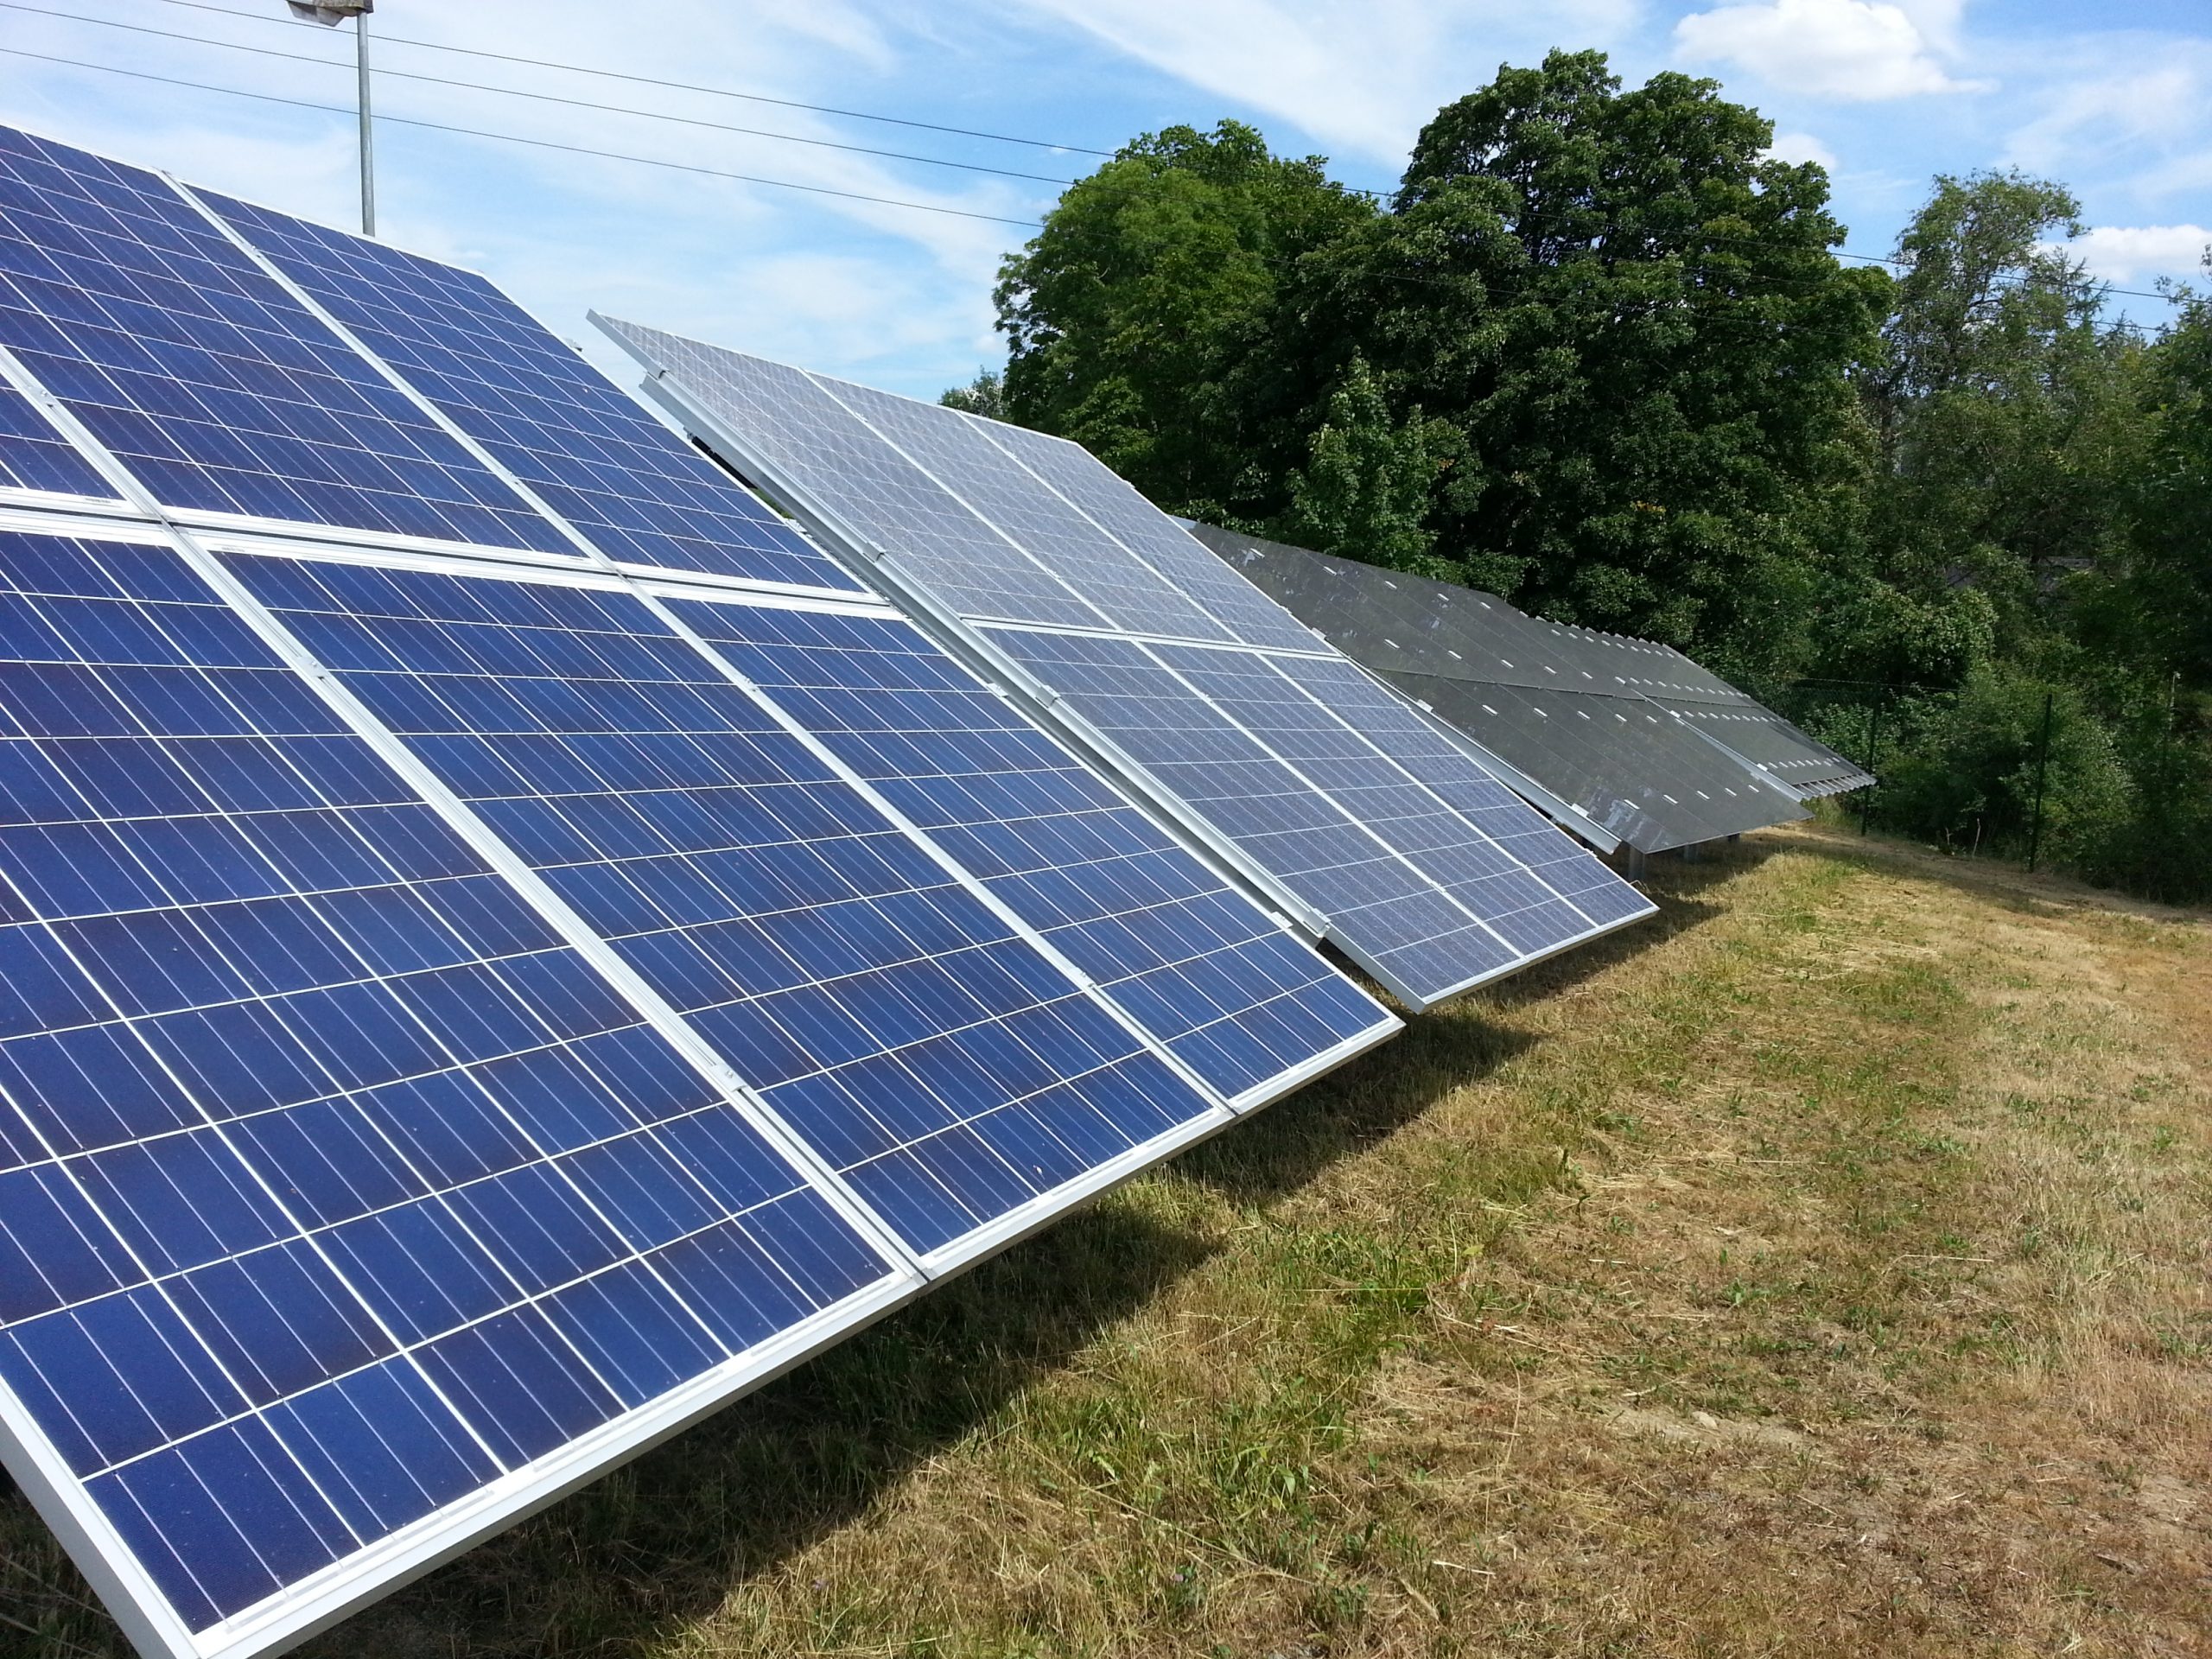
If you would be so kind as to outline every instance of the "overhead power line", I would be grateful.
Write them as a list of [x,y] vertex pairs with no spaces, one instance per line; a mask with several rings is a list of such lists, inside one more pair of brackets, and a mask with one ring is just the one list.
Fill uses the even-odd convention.
[[[378,73],[438,85],[901,161],[1065,187],[1075,181],[752,128],[416,73],[385,69]],[[415,127],[869,203],[1028,228],[1042,228],[1041,222],[921,203],[410,118],[380,115],[378,119]],[[1088,155],[1111,156],[1109,152],[867,113],[499,54],[383,36],[397,43],[849,117]],[[336,114],[352,114],[349,109],[10,48],[0,48],[9,54],[225,95]],[[2,8],[284,60],[346,68],[336,60],[255,47],[62,11],[16,0],[0,0]],[[162,0],[193,10],[294,27],[288,20],[190,0]],[[1894,257],[1830,248],[1830,257],[1910,273],[1913,264]],[[2100,284],[2105,294],[2180,302],[2177,294]],[[1761,238],[1707,231],[1702,240],[1758,245]],[[1345,186],[1347,193],[1386,200],[1390,194]],[[1393,280],[1422,283],[1459,280],[1401,275]],[[2015,289],[2028,285],[2017,280],[1999,287]]]
[[[1075,182],[1068,178],[1025,172],[711,121],[669,113],[388,68],[375,71],[381,79],[399,79],[664,122],[867,156],[1061,186]],[[331,58],[281,51],[24,3],[20,0],[0,0],[0,8],[280,60],[346,70],[351,67]]]
[[[899,200],[701,166],[409,118],[378,115],[378,122],[523,145],[845,200],[1027,228],[1041,228],[1040,222]],[[200,91],[350,117],[356,112],[351,108],[226,87],[2,46],[0,54]]]
[[[1006,135],[883,114],[839,108],[721,87],[709,86],[381,34],[379,41],[681,91],[690,92],[995,142],[1110,158],[1117,152],[1073,144]],[[162,0],[163,3],[289,28],[312,27],[271,16],[207,3],[203,0]]]

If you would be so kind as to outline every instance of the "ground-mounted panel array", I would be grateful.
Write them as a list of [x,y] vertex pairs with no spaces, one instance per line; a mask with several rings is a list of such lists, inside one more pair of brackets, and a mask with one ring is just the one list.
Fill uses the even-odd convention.
[[0,135],[0,1454],[145,1653],[239,1659],[294,1643],[1109,1186],[1392,1034],[1399,1022],[1073,749],[638,406],[480,277],[16,131]]
[[1721,728],[1759,722],[1762,733],[1787,723],[1669,647],[1535,619],[1492,594],[1196,524],[1192,535],[1346,653],[1440,716],[1461,737],[1500,762],[1527,798],[1605,849],[1621,843],[1651,854],[1806,817],[1801,800],[1827,790],[1805,787],[1817,766],[1823,778],[1856,778],[1858,772],[1799,733],[1785,767],[1721,741]]
[[1429,718],[1389,693],[1075,444],[603,317],[600,325],[649,369],[648,389],[704,442],[969,657],[1060,725],[1214,857],[1419,1008],[1650,913],[1651,905],[1532,810]]

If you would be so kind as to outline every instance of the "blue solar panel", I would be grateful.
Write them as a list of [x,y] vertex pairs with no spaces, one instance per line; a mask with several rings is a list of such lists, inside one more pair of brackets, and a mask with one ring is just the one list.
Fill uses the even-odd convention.
[[[1429,718],[1353,664],[1342,658],[1274,657],[1270,666],[1380,748],[1538,884],[1535,893],[1516,874],[1509,884],[1478,874],[1466,886],[1471,899],[1500,932],[1528,951],[1545,950],[1592,931],[1653,912],[1653,904],[1619,880],[1590,851],[1538,817],[1489,773],[1472,763]],[[1495,863],[1478,847],[1453,842],[1446,855],[1454,865],[1471,858],[1487,867]],[[1526,896],[1526,907],[1516,908],[1511,900]]]
[[617,561],[854,592],[854,581],[480,276],[332,229],[202,191],[200,198],[456,424],[607,555]]
[[512,548],[570,551],[554,528],[343,343],[158,175],[0,127],[0,345],[5,345],[165,505],[182,511],[237,514]]
[[1418,997],[1438,996],[1475,976],[1510,967],[1516,954],[1390,845],[1249,734],[1133,641],[1011,629],[994,632],[996,643],[1081,709],[1084,717],[1330,923],[1383,976]]
[[0,1379],[83,1497],[185,1630],[264,1616],[375,1546],[385,1566],[445,1507],[469,1499],[480,1528],[563,1448],[746,1361],[763,1343],[886,1281],[892,1270],[823,1198],[256,636],[166,548],[8,534],[0,543]]
[[41,415],[24,395],[0,383],[0,489],[19,489],[115,499],[118,493]]
[[1104,1162],[1207,1114],[1209,1103],[633,595],[569,587],[246,556],[232,562],[242,580],[673,1006],[917,1252],[935,1252]]
[[1369,998],[1214,876],[1073,756],[953,664],[904,620],[683,601],[675,607],[683,619],[982,881],[996,897],[1053,944],[1211,1085],[1232,1098],[1263,1089],[1376,1029],[1386,1017]]

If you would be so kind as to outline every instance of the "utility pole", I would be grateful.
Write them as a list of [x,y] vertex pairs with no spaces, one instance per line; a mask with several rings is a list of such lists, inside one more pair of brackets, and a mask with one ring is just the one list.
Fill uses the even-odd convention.
[[372,92],[368,22],[375,0],[286,0],[291,13],[299,19],[334,26],[351,16],[355,24],[357,52],[357,92],[362,234],[372,238],[376,232]]

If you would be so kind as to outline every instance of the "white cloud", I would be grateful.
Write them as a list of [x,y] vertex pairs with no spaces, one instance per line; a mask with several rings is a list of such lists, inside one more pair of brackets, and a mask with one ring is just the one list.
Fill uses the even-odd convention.
[[2063,245],[2063,251],[2083,261],[2094,275],[2113,283],[2133,284],[2159,276],[2202,277],[2208,250],[2212,250],[2212,230],[2193,223],[2168,226],[2094,227]]
[[1953,47],[1960,8],[1956,3],[1901,3],[1892,0],[1768,0],[1763,3],[1738,3],[1685,16],[1674,30],[1677,56],[1688,62],[1730,64],[1785,90],[1844,101],[1872,101],[1940,92],[1980,90],[1984,83],[1955,79],[1936,54]]
[[2139,73],[2108,76],[2065,88],[2049,100],[2042,114],[2016,130],[2009,139],[2005,159],[2010,162],[2036,171],[2059,172],[2114,152],[2157,151],[2172,136],[2188,133],[2201,118],[2202,92],[2197,73],[2187,64],[2171,64]]
[[1819,139],[1807,133],[1794,131],[1777,133],[1766,154],[1775,158],[1795,164],[1811,162],[1819,164],[1833,177],[1838,168],[1838,160],[1834,151]]

